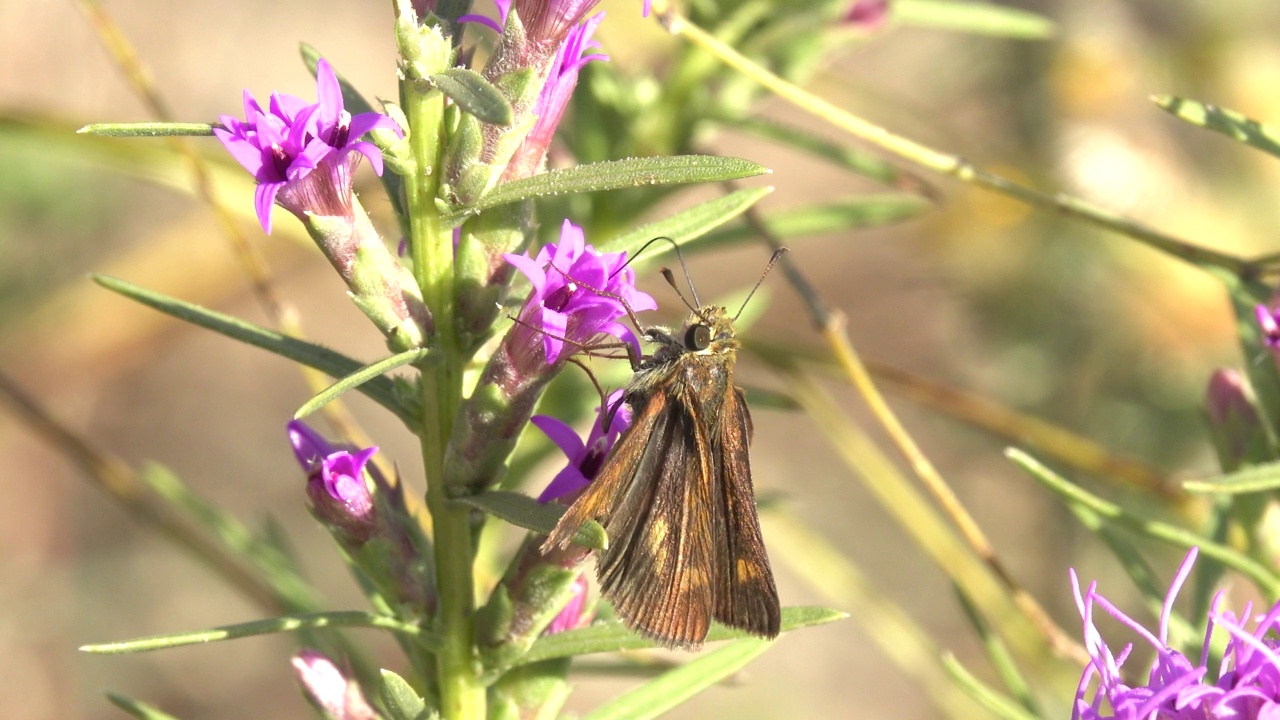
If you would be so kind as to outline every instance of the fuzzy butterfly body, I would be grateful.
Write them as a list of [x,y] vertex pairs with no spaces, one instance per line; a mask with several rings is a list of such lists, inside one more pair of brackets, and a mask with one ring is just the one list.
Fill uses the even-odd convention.
[[593,481],[566,512],[543,546],[544,550],[566,547],[581,524],[593,519],[608,533],[608,547],[597,554],[601,592],[628,626],[668,647],[695,650],[703,644],[712,619],[758,636],[776,638],[780,627],[780,607],[757,516],[748,452],[753,425],[741,390],[732,383],[737,347],[732,318],[722,306],[706,305],[695,310],[676,334],[652,327],[643,333],[657,347],[653,354],[640,360],[623,398],[632,408],[632,424],[619,439]]

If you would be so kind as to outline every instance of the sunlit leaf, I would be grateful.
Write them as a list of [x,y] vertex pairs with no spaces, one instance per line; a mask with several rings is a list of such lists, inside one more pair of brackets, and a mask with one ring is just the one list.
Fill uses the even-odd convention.
[[1280,128],[1264,124],[1249,118],[1238,112],[1214,105],[1169,95],[1158,95],[1151,98],[1158,106],[1176,117],[1194,125],[1218,132],[1245,144],[1280,158]]
[[506,203],[540,197],[658,185],[714,182],[742,178],[769,172],[767,168],[746,160],[715,156],[688,155],[684,156],[628,158],[554,170],[499,185],[472,205],[455,209],[457,220]]
[[483,122],[504,127],[512,125],[514,112],[506,97],[493,85],[476,72],[467,68],[455,67],[430,77],[431,83],[445,95],[454,101],[460,108]]

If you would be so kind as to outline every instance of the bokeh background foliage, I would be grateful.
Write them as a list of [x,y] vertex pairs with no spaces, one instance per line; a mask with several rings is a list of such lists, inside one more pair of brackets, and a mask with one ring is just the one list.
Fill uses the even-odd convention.
[[[830,305],[847,313],[849,334],[916,442],[951,485],[1014,578],[1074,640],[1076,621],[1064,577],[1069,565],[1113,588],[1131,587],[1108,549],[1000,450],[1015,443],[1086,487],[1143,516],[1198,529],[1209,503],[1186,498],[1177,481],[1218,472],[1199,408],[1210,370],[1271,361],[1242,355],[1222,279],[1127,237],[929,172],[855,140],[720,65],[706,50],[639,19],[635,3],[609,2],[599,36],[612,61],[585,69],[559,161],[580,163],[637,155],[708,152],[750,159],[774,170],[733,190],[760,196],[757,218],[793,247],[792,259]],[[310,393],[295,370],[275,358],[126,303],[84,279],[93,270],[265,324],[219,225],[192,191],[190,171],[161,141],[96,139],[70,134],[89,120],[150,120],[75,4],[9,0],[0,9],[0,280],[3,370],[70,428],[137,468],[159,461],[206,501],[289,547],[329,608],[363,607],[322,532],[307,515],[281,424]],[[1226,256],[1251,257],[1273,250],[1275,159],[1177,120],[1148,99],[1154,93],[1211,101],[1255,119],[1277,118],[1280,9],[1265,1],[989,4],[898,1],[884,27],[839,26],[839,3],[692,2],[681,11],[743,53],[842,108],[1031,187],[1065,191]],[[975,632],[937,550],[919,549],[949,534],[928,505],[856,481],[909,473],[908,463],[873,465],[889,446],[862,398],[840,378],[820,379],[833,353],[780,275],[756,304],[741,375],[757,396],[754,459],[766,534],[785,605],[827,604],[850,611],[854,619],[786,637],[732,682],[699,695],[672,716],[842,717],[974,717],[975,702],[946,677],[945,651],[983,682],[1019,696],[992,634]],[[9,502],[0,506],[0,677],[0,707],[24,707],[26,717],[112,716],[98,693],[111,686],[188,718],[303,716],[285,660],[295,640],[286,634],[121,658],[76,656],[75,645],[256,619],[262,610],[84,483],[82,473],[11,413],[0,418]],[[209,119],[238,107],[241,87],[310,93],[296,42],[313,43],[370,97],[396,95],[387,9],[348,2],[106,4],[180,119]],[[205,141],[215,183],[314,339],[358,358],[386,354],[301,233],[282,223],[270,238],[258,237],[249,213],[251,186]],[[552,198],[538,208],[548,232],[567,214],[600,243],[732,190],[692,186]],[[996,617],[1044,717],[1062,717],[1079,666],[1065,646],[1055,655],[1021,612]],[[767,253],[747,219],[715,229],[689,261],[703,297],[727,297],[754,280]],[[580,664],[569,709],[583,712],[679,657]],[[417,472],[413,440],[366,400],[351,409],[409,478]],[[990,580],[963,586],[989,624],[994,602],[1016,605]],[[1126,535],[1157,568],[1161,587],[1179,550]],[[556,469],[533,442],[522,457],[543,477]],[[650,266],[642,276],[665,307],[677,307]],[[377,657],[393,655],[390,640],[365,631]],[[493,574],[509,546],[481,546]],[[559,395],[583,391],[567,377]]]

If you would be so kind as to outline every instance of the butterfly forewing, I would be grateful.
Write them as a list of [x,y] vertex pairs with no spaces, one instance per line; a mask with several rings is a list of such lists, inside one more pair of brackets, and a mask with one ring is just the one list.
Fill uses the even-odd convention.
[[[543,548],[565,547],[586,520],[598,520],[607,532],[609,546],[597,554],[601,592],[628,626],[671,647],[700,648],[713,619],[757,635],[773,638],[779,632],[780,607],[757,520],[748,456],[751,421],[740,391],[732,384],[735,343],[731,321],[721,307],[706,306],[695,311],[675,337],[662,332],[651,334],[661,346],[635,374],[625,395],[634,412],[633,424],[621,436],[592,483],[562,517]],[[700,344],[676,339],[697,337]]]

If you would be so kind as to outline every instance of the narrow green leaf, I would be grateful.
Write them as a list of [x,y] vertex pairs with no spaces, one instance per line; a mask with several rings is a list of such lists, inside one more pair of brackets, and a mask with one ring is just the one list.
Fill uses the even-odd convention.
[[138,720],[178,720],[177,717],[164,712],[153,706],[118,693],[109,691],[104,694],[111,703]]
[[716,684],[744,667],[770,647],[771,642],[756,638],[743,638],[723,647],[701,654],[696,658],[600,706],[583,716],[584,720],[645,720],[658,717],[706,688]]
[[749,406],[752,411],[764,409],[791,411],[799,410],[800,406],[791,395],[783,391],[779,391],[750,384],[742,384],[741,386],[747,399]]
[[943,654],[942,663],[944,668],[953,680],[966,694],[999,718],[1007,720],[1038,720],[1044,716],[1029,710],[985,684],[967,670],[950,652]]
[[152,137],[175,136],[211,136],[215,126],[208,123],[147,122],[137,123],[97,123],[86,125],[77,130],[77,134],[86,134],[113,137]]
[[415,720],[426,711],[426,703],[409,684],[399,675],[389,670],[381,669],[380,694],[384,705],[392,720]]
[[530,177],[501,184],[472,205],[453,209],[453,220],[459,222],[466,217],[490,208],[517,201],[546,196],[594,192],[654,185],[701,183],[743,178],[769,172],[767,168],[746,160],[715,156],[687,155],[680,156],[628,158],[554,170]]
[[117,642],[86,645],[78,649],[83,652],[98,654],[121,654],[141,652],[292,631],[352,627],[385,629],[412,637],[430,639],[425,628],[393,617],[360,611],[337,611],[332,612],[290,615],[218,627],[213,629],[164,635]]
[[343,377],[317,394],[301,406],[292,417],[299,419],[314,413],[346,392],[382,376],[390,371],[408,364],[416,362],[426,357],[429,351],[425,349],[415,349],[393,355],[365,366],[355,372]]
[[1209,479],[1189,481],[1183,483],[1183,488],[1189,493],[1223,494],[1239,494],[1263,492],[1280,488],[1280,462],[1249,467],[1237,472]]
[[[566,507],[553,503],[539,503],[535,499],[521,493],[506,491],[490,491],[458,498],[459,502],[472,506],[511,524],[541,534],[550,534],[565,511]],[[580,546],[597,550],[607,548],[607,538],[604,530],[596,521],[589,521],[574,535],[573,542]]]
[[[333,377],[339,378],[358,371],[364,364],[330,349],[283,335],[236,318],[139,287],[125,281],[107,276],[94,274],[91,278],[101,286],[164,313],[322,371]],[[359,386],[358,390],[390,411],[412,428],[417,424],[411,411],[400,403],[394,393],[392,381],[385,377],[377,377]]]
[[1117,505],[1101,498],[1066,480],[1023,451],[1009,447],[1004,454],[1037,481],[1072,505],[1082,505],[1107,521],[1122,525],[1129,530],[1183,549],[1198,547],[1201,554],[1214,559],[1252,579],[1269,595],[1280,595],[1280,577],[1263,565],[1228,546],[1216,542],[1184,528],[1137,516]]
[[148,463],[141,468],[140,478],[162,498],[182,512],[204,531],[217,538],[220,543],[257,570],[263,579],[291,610],[310,610],[317,608],[316,591],[298,572],[297,568],[289,559],[268,543],[261,541],[235,517],[223,511],[194,493],[170,470],[156,463]]
[[782,143],[857,174],[874,180],[884,185],[900,189],[928,187],[923,179],[905,171],[872,152],[859,147],[844,145],[827,139],[805,129],[784,124],[770,119],[758,117],[735,117],[726,119],[726,123],[762,138]]
[[[991,665],[1005,686],[1017,699],[1017,706],[1011,710],[1029,717],[1039,717],[1043,714],[1037,706],[1029,684],[1021,672],[1011,652],[998,633],[993,632],[980,610],[959,587],[953,585],[961,606],[981,640]],[[944,656],[944,667],[953,679],[977,701],[991,709],[1002,708],[1013,703],[1002,695],[982,684],[970,685],[967,680],[977,681],[956,661],[953,666],[948,665]]]
[[454,101],[460,108],[483,122],[504,127],[510,126],[514,119],[513,109],[510,103],[500,90],[474,71],[466,68],[456,67],[430,77],[431,84]]
[[[669,237],[678,245],[683,245],[730,221],[740,215],[761,199],[772,192],[775,188],[767,187],[741,189],[694,206],[663,219],[639,227],[595,246],[602,252],[614,252],[627,251],[632,253],[644,243],[656,237]],[[654,243],[633,265],[640,262],[651,263],[658,261],[674,251],[670,243]]]
[[[660,647],[654,641],[638,635],[618,622],[604,622],[577,629],[545,636],[536,641],[527,654],[518,659],[517,664],[523,664],[550,659],[597,653]],[[830,623],[847,617],[847,613],[823,607],[787,607],[782,610],[781,632],[788,632],[806,627]],[[714,622],[706,638],[707,642],[752,637],[740,631]]]
[[1027,11],[984,2],[958,2],[947,0],[897,0],[890,6],[893,19],[903,24],[940,30],[1025,40],[1038,40],[1052,37],[1057,30],[1053,21],[1041,15]]
[[1163,110],[1191,124],[1218,132],[1240,142],[1280,158],[1280,128],[1264,124],[1249,118],[1238,112],[1214,105],[1169,95],[1158,95],[1151,98]]
[[[770,213],[764,216],[764,224],[775,236],[783,240],[822,233],[883,226],[911,219],[924,213],[932,207],[931,203],[919,197],[903,194],[877,194],[809,206],[791,210]],[[686,244],[689,252],[730,245],[757,238],[754,228],[736,224],[707,234]]]

